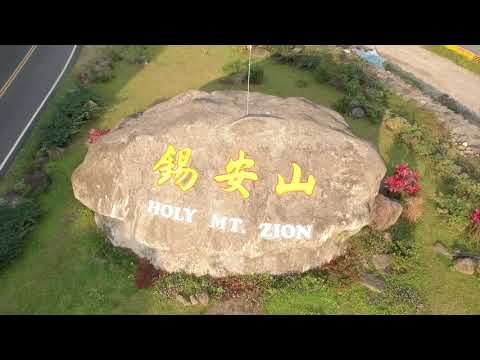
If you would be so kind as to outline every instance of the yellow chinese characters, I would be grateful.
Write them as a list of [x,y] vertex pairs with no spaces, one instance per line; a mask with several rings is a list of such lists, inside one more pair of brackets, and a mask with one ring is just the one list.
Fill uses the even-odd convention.
[[153,171],[158,173],[162,176],[156,181],[157,186],[161,186],[169,180],[173,178],[175,181],[175,185],[185,192],[192,188],[197,180],[198,176],[197,171],[189,167],[191,159],[192,149],[188,148],[183,149],[177,152],[177,151],[172,145],[168,145],[167,151],[162,156],[158,162],[153,167]]
[[281,195],[291,192],[303,192],[309,196],[313,195],[313,192],[316,182],[315,178],[312,175],[308,176],[308,179],[306,183],[301,183],[302,171],[299,165],[292,162],[293,170],[292,182],[288,184],[285,183],[285,179],[280,175],[278,175],[278,181],[276,187],[276,194]]
[[240,150],[238,160],[234,160],[230,159],[226,167],[225,166],[226,174],[214,176],[215,181],[220,182],[226,182],[230,186],[223,190],[227,192],[232,192],[238,190],[243,198],[246,199],[250,196],[249,191],[241,184],[245,180],[250,180],[254,181],[258,180],[257,173],[250,171],[245,171],[244,169],[252,168],[255,164],[254,159],[245,159],[245,152],[242,150]]

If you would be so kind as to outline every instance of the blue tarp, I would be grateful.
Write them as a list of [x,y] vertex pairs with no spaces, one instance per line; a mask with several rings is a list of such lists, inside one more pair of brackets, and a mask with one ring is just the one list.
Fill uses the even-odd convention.
[[371,50],[365,51],[367,50],[354,49],[355,53],[360,57],[370,63],[376,66],[383,68],[386,60],[379,55],[376,50]]

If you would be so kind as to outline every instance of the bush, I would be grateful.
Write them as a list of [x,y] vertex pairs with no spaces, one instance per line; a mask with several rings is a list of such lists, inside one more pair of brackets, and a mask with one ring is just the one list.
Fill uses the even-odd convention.
[[100,108],[98,104],[99,100],[97,96],[92,93],[92,91],[84,87],[77,87],[60,98],[55,105],[55,109],[53,115],[42,126],[42,138],[41,145],[46,148],[53,147],[64,147],[70,140],[72,136],[78,132],[83,124],[98,114]]
[[253,84],[261,84],[263,81],[264,76],[264,72],[263,68],[257,65],[252,65],[250,69],[250,82]]
[[391,229],[392,235],[394,240],[388,244],[387,252],[398,256],[402,258],[408,258],[412,257],[416,253],[415,238],[414,236],[415,224],[410,223],[405,221],[400,221]]
[[80,75],[80,80],[83,84],[89,81],[96,82],[106,82],[110,80],[114,77],[114,69],[117,62],[124,61],[133,64],[146,64],[149,60],[147,46],[143,45],[113,45],[105,47],[105,48],[100,56],[95,59],[95,61],[84,65],[83,70]]
[[246,71],[248,67],[248,63],[244,61],[239,60],[235,60],[235,61],[228,63],[222,67],[222,69],[227,75],[231,75],[236,74],[242,72],[246,72]]
[[[236,61],[226,64],[222,69],[226,74],[231,76],[234,75],[242,75],[242,81],[247,81],[248,77],[248,62],[242,61],[237,59]],[[262,67],[256,64],[252,64],[250,68],[250,82],[253,84],[262,84],[264,76],[264,71]]]
[[353,108],[360,107],[364,110],[369,119],[377,121],[381,121],[388,105],[387,100],[387,92],[383,86],[368,70],[367,65],[359,61],[351,59],[352,62],[345,63],[336,61],[331,53],[324,52],[319,54],[320,58],[315,68],[315,79],[322,83],[327,83],[346,93],[334,106],[336,110],[344,114],[349,114]]
[[30,201],[26,201],[14,207],[10,207],[4,204],[0,206],[0,270],[6,267],[10,262],[21,254],[24,247],[27,234],[31,232],[40,214],[40,210],[36,204]]

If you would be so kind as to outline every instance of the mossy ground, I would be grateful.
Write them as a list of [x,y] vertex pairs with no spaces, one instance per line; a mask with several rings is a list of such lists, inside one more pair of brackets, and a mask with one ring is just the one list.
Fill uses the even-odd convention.
[[[100,118],[86,125],[59,159],[50,161],[46,169],[52,180],[52,186],[38,198],[45,213],[35,231],[30,235],[24,254],[0,275],[0,314],[133,314],[204,313],[207,308],[200,306],[184,307],[159,295],[155,287],[150,289],[136,289],[134,279],[137,259],[106,243],[94,224],[93,214],[74,199],[70,179],[72,172],[85,156],[88,128],[109,128],[126,116],[144,110],[154,102],[174,96],[189,89],[215,90],[235,87],[219,83],[218,79],[225,75],[221,69],[224,65],[244,56],[231,46],[152,46],[148,50],[153,61],[144,66],[120,62],[115,69],[115,78],[94,88],[106,99],[106,111]],[[392,132],[380,125],[364,120],[346,118],[354,132],[370,141],[378,148],[390,171],[400,162],[407,162],[421,174],[426,211],[421,221],[414,225],[398,224],[392,231],[394,236],[415,244],[412,257],[406,258],[395,256],[395,266],[403,271],[387,277],[388,292],[384,294],[374,294],[358,283],[344,279],[331,279],[321,274],[310,273],[295,277],[285,286],[277,287],[268,286],[261,302],[267,314],[401,314],[405,313],[450,314],[480,314],[480,283],[478,279],[452,271],[449,262],[433,252],[432,244],[439,239],[449,246],[459,242],[458,231],[447,224],[446,219],[436,212],[431,200],[439,184],[428,162],[418,157],[403,144],[397,141]],[[283,96],[301,96],[330,107],[341,95],[331,87],[317,83],[309,72],[278,64],[268,60],[260,60],[265,72],[264,84],[253,86],[253,90]],[[13,185],[29,165],[38,143],[38,130],[34,131],[19,154],[13,167],[0,184],[0,193]],[[413,103],[406,103],[395,97],[391,97],[391,106],[415,111],[417,121],[430,128],[432,137],[438,130],[433,115],[420,109]],[[368,252],[368,232],[363,232],[352,240],[359,252]],[[74,79],[67,79],[58,92],[66,91]],[[184,281],[187,288],[197,286],[191,284],[180,276],[178,281]],[[47,116],[52,109],[48,108],[43,116]],[[303,87],[297,87],[300,79]]]

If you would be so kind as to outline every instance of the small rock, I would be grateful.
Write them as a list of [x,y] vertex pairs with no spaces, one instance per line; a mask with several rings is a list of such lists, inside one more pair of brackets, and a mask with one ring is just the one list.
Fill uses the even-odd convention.
[[198,301],[200,304],[205,306],[208,305],[209,301],[209,297],[208,293],[204,292],[202,293],[201,293],[196,297]]
[[303,48],[299,47],[295,47],[292,51],[293,54],[299,54],[303,52]]
[[187,301],[182,295],[178,294],[176,296],[176,300],[180,303],[185,306],[189,306],[191,305],[190,302]]
[[47,163],[49,159],[48,156],[42,156],[35,159],[35,164],[39,167],[41,167]]
[[351,111],[351,116],[355,118],[364,118],[366,115],[365,111],[360,107],[354,107]]
[[89,100],[86,104],[86,105],[89,109],[93,109],[97,107],[98,107],[98,105],[95,101],[91,100]]
[[374,207],[372,213],[372,219],[371,226],[375,229],[379,231],[383,231],[387,229],[396,223],[401,214],[403,209],[402,205],[398,202],[390,199],[382,194],[378,194],[375,200]]
[[454,258],[453,257],[453,256],[445,245],[444,246],[441,242],[437,241],[434,245],[434,250],[438,253],[445,256],[450,259]]
[[477,266],[477,264],[475,260],[471,258],[460,258],[455,261],[455,265],[454,266],[456,271],[469,275],[473,275],[475,273],[475,269]]
[[374,255],[372,258],[372,262],[376,270],[383,272],[390,266],[392,261],[392,257],[390,255],[384,254],[380,254],[382,255]]
[[391,234],[392,233],[386,232],[383,237],[385,241],[390,243],[391,242],[393,241],[393,238]]
[[64,149],[59,147],[55,147],[47,150],[48,156],[48,157],[52,159],[56,159],[60,157],[63,154],[64,150]]
[[363,285],[372,291],[379,292],[383,292],[385,289],[385,283],[383,279],[377,276],[369,274],[364,274],[361,280],[361,284]]
[[88,83],[89,79],[88,74],[85,72],[83,72],[79,74],[79,80],[83,85],[84,83],[84,85]]
[[193,305],[195,305],[199,304],[199,302],[195,296],[196,295],[192,295],[188,298],[190,299],[190,303]]

